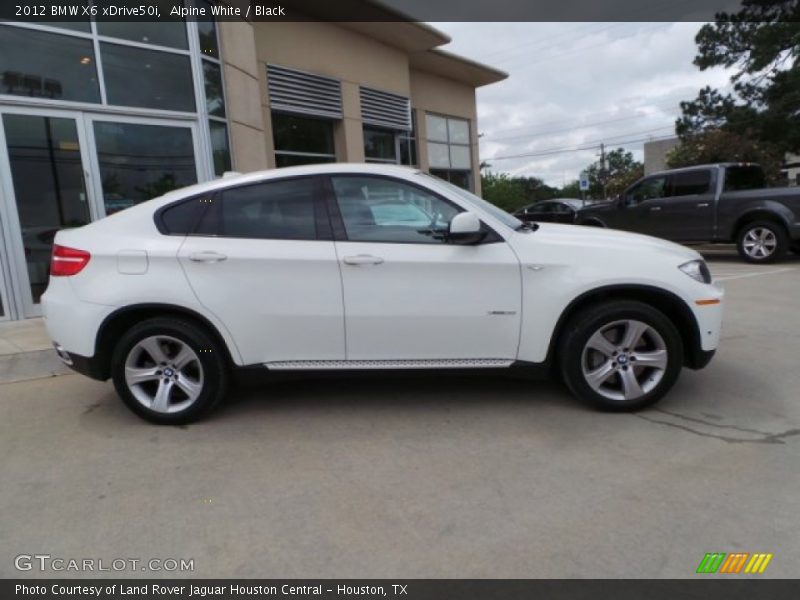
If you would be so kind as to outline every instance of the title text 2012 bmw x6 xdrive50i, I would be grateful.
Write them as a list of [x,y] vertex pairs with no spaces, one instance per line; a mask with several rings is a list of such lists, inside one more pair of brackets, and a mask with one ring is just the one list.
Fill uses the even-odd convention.
[[60,356],[76,370],[101,380],[112,378],[120,397],[140,416],[162,424],[192,421],[223,399],[231,373],[246,366],[268,371],[555,367],[575,396],[610,410],[636,409],[656,401],[673,385],[682,367],[701,368],[708,363],[719,341],[723,294],[697,252],[650,237],[595,228],[550,224],[529,226],[466,191],[419,171],[403,167],[338,164],[288,168],[228,178],[175,191],[77,229],[56,234],[49,286],[42,300],[46,326]]

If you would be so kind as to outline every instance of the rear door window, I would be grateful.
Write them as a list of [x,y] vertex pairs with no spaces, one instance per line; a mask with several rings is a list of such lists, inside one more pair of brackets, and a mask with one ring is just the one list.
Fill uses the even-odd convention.
[[267,182],[223,190],[217,197],[213,206],[206,214],[197,230],[198,235],[214,235],[222,237],[280,240],[317,240],[317,230],[315,212],[315,184],[313,178],[296,178],[296,179]]
[[707,169],[672,174],[670,177],[670,196],[675,197],[705,194],[710,191],[711,177],[711,171]]

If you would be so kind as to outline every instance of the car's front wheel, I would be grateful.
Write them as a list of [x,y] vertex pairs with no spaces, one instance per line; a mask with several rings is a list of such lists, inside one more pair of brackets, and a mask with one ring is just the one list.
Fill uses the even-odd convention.
[[116,346],[112,358],[112,376],[116,390],[127,406],[138,415],[154,423],[176,425],[194,421],[219,403],[224,396],[227,385],[227,373],[226,364],[218,344],[199,326],[183,319],[165,318],[154,318],[139,323],[124,334]]
[[675,383],[683,363],[683,348],[680,335],[672,322],[661,312],[645,304],[634,301],[605,302],[586,309],[570,320],[560,340],[559,353],[561,371],[566,385],[576,397],[607,410],[635,410],[652,404],[661,398]]

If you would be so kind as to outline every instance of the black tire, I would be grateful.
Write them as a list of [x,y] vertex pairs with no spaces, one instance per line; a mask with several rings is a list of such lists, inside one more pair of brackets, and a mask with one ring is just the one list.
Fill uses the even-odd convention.
[[[664,396],[675,383],[683,364],[683,344],[679,333],[672,321],[661,312],[641,302],[625,300],[605,302],[588,307],[570,319],[559,339],[558,360],[563,380],[574,396],[600,409],[612,411],[633,411],[651,405]],[[587,349],[587,344],[599,331],[616,351],[623,349],[619,344],[626,330],[625,322],[642,324],[646,326],[639,342],[627,352],[619,353],[613,357],[608,352],[608,358],[594,350]],[[611,368],[613,363],[613,369],[600,387],[594,388],[589,384],[585,370],[590,374],[599,371],[601,366]],[[660,355],[665,364],[662,368],[637,365],[635,361],[653,357],[663,350],[667,356]],[[631,375],[640,387],[641,395],[624,398],[629,388],[623,380],[623,374],[627,380]],[[608,395],[618,394],[623,397],[612,398]],[[596,366],[591,366],[590,361],[595,361]],[[624,364],[621,354],[625,354]]]
[[[740,228],[736,239],[737,249],[741,258],[747,262],[758,264],[766,264],[773,263],[782,259],[788,250],[789,242],[786,231],[783,226],[775,222],[766,220],[748,222]],[[774,240],[774,246],[771,246],[767,254],[763,256],[758,256],[754,250],[749,250],[746,246],[748,237],[751,233],[756,234],[759,230],[769,232]]]
[[[140,417],[157,424],[172,425],[184,424],[197,420],[219,404],[224,398],[228,383],[228,370],[223,351],[204,327],[190,320],[175,318],[157,317],[141,322],[127,331],[115,346],[112,356],[111,374],[117,392],[125,404]],[[154,362],[146,351],[142,351],[140,343],[156,336],[159,350],[163,351],[165,357],[177,358],[178,348],[188,347],[195,355],[187,364],[187,379],[181,380],[181,384],[189,380],[199,392],[194,399],[183,391],[177,380],[185,374],[183,369],[169,370],[172,365],[156,372],[158,376],[138,385],[130,386],[126,379],[126,362],[143,369],[159,369],[159,364]],[[167,404],[173,412],[157,411],[145,405],[137,396],[156,395],[163,379],[167,388]],[[174,380],[169,380],[164,373],[174,374]],[[179,405],[189,403],[184,408]]]
[[797,242],[793,242],[790,246],[790,251],[796,255],[800,255],[800,242],[795,241]]

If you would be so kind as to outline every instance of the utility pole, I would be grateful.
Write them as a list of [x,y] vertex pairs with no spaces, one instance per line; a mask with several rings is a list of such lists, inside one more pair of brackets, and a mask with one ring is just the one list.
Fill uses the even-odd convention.
[[607,180],[606,161],[604,143],[600,143],[600,175],[603,191],[603,199],[606,199],[608,195],[607,192]]

